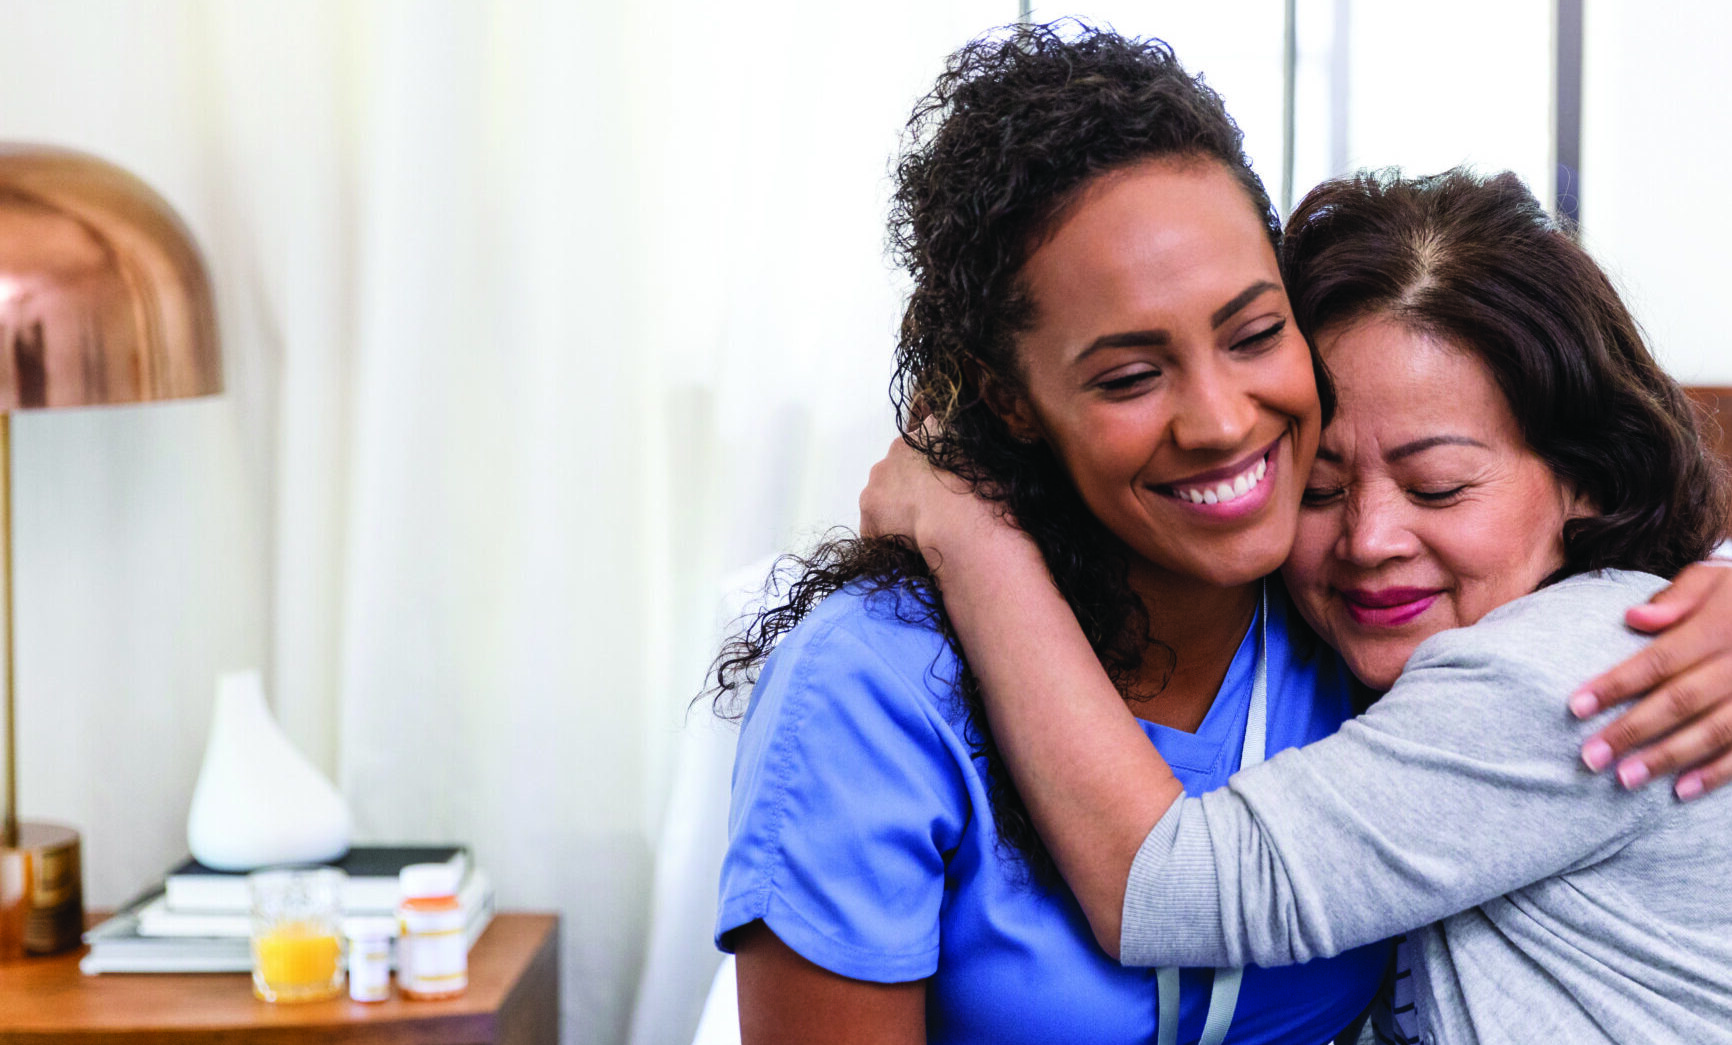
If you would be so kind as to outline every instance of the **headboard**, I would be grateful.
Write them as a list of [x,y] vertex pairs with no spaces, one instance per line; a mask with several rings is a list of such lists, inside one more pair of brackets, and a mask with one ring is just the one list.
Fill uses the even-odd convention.
[[1686,394],[1701,408],[1719,424],[1719,432],[1715,446],[1723,459],[1732,462],[1732,387],[1716,386],[1692,386],[1685,389]]

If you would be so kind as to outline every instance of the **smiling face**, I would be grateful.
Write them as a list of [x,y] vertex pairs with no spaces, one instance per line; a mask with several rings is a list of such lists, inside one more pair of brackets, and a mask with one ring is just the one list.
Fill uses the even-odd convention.
[[1343,656],[1358,678],[1377,689],[1389,688],[1420,641],[1440,631],[1472,624],[1494,608],[1532,591],[1563,563],[1563,524],[1579,511],[1574,498],[1525,442],[1516,419],[1487,367],[1474,355],[1379,315],[1320,335],[1318,347],[1336,380],[1337,411],[1323,438],[1306,490],[1294,552],[1283,572],[1291,592],[1308,621]]
[[1133,583],[1170,589],[1201,583],[1221,587],[1245,584],[1277,568],[1291,546],[1303,476],[1315,447],[1320,413],[1308,349],[1293,323],[1272,247],[1243,190],[1226,170],[1214,162],[1161,160],[1105,176],[1087,188],[1022,271],[1034,305],[1034,325],[1018,342],[1024,389],[1009,412],[1013,430],[1051,444],[1089,508],[1134,554]]

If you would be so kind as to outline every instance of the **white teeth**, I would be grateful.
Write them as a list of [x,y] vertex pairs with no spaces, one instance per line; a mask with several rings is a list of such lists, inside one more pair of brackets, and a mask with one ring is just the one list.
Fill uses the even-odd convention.
[[1179,498],[1197,504],[1216,504],[1234,501],[1256,488],[1267,472],[1267,459],[1259,459],[1256,464],[1230,481],[1224,481],[1213,487],[1174,489],[1174,494]]

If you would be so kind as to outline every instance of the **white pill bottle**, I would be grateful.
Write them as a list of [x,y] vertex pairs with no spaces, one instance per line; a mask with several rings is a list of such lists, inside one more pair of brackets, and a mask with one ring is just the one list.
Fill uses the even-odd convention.
[[417,864],[404,867],[399,874],[401,899],[397,912],[399,927],[397,953],[399,990],[407,999],[434,1000],[460,996],[467,988],[467,947],[466,920],[456,896],[459,885],[457,870],[447,864]]

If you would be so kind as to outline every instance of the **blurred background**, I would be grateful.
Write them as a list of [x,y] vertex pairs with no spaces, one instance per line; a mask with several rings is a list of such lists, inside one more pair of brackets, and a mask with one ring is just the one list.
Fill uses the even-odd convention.
[[1,0],[0,138],[83,148],[140,174],[179,210],[203,247],[215,281],[227,369],[226,395],[167,406],[24,413],[15,420],[20,786],[23,813],[81,827],[89,903],[121,904],[185,855],[186,815],[220,671],[258,665],[284,728],[350,799],[360,839],[465,841],[495,877],[501,907],[561,911],[566,1042],[688,1042],[711,970],[712,851],[724,829],[730,732],[692,704],[717,639],[719,607],[776,552],[853,518],[858,485],[894,434],[885,393],[903,283],[883,252],[889,172],[907,112],[959,44],[996,24],[1074,14],[1168,41],[1224,95],[1274,196],[1291,201],[1321,179],[1363,166],[1511,168],[1581,221],[1587,243],[1618,278],[1663,359],[1686,383],[1732,384],[1718,307],[1732,222],[1721,198],[1732,133],[1718,43],[1732,36],[1732,7],[1684,0],[1221,0],[1019,4],[1017,0],[736,0]]

